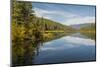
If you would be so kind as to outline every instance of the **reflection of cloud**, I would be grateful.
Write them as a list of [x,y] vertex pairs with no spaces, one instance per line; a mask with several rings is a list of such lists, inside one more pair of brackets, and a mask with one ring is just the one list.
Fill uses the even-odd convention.
[[[42,51],[51,50],[49,51],[53,50],[52,51],[60,50],[69,49],[82,46],[94,46],[95,45],[95,41],[90,39],[86,39],[77,37],[66,36],[68,37],[63,37],[63,38],[52,41],[44,43],[44,45],[41,49]],[[64,41],[62,43],[58,43],[62,40]]]
[[[43,51],[50,50],[54,50],[52,51],[56,50],[69,49],[75,47],[71,44],[69,45],[63,44],[62,46],[52,47],[44,47],[40,49]],[[50,43],[50,45],[51,45],[51,44]],[[66,48],[65,49],[65,47],[66,47]]]
[[67,41],[65,42],[70,42],[76,45],[83,45],[90,46],[94,46],[95,45],[95,41],[90,39],[86,39],[77,37],[73,37],[69,36],[65,38],[63,38]]

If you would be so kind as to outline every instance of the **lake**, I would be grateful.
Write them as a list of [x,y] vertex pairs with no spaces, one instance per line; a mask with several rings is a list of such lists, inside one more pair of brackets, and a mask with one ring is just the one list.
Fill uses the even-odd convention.
[[[96,60],[96,50],[95,52],[96,48],[95,39],[92,39],[90,36],[90,38],[87,36],[80,33],[70,33],[72,34],[67,34],[67,35],[58,37],[50,40],[50,39],[41,43],[42,42],[38,43],[40,42],[36,42],[37,44],[33,46],[31,42],[30,41],[22,42],[23,43],[19,42],[15,42],[15,44],[17,44],[14,49],[16,49],[15,53],[14,51],[12,58],[13,56],[13,61],[12,61],[13,66],[19,66],[30,65],[45,64],[63,63],[75,62],[94,61]],[[21,49],[23,48],[26,50],[23,50]],[[18,51],[21,50],[24,52]]]
[[45,42],[40,46],[38,48],[38,54],[35,55],[33,60],[32,59],[33,64],[45,64],[58,63],[73,62],[89,61],[95,61],[96,59],[96,55],[95,51],[96,49],[95,40],[92,39],[87,37],[87,36],[84,35],[79,33],[75,33],[70,35],[64,36],[62,37],[57,39],[46,42]]

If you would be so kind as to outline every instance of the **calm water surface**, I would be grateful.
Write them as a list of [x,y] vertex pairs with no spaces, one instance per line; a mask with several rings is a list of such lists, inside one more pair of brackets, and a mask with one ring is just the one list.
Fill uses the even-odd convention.
[[96,57],[95,54],[95,40],[93,40],[84,35],[83,35],[79,33],[77,33],[67,36],[65,36],[61,38],[47,42],[43,43],[43,45],[41,46],[39,46],[38,50],[38,54],[34,56],[33,63],[36,64],[56,63],[71,62],[86,61],[94,61]]

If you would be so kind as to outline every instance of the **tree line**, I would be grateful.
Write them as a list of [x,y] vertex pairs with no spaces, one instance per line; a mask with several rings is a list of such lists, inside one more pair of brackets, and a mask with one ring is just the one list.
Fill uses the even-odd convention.
[[24,40],[25,38],[28,39],[26,38],[34,39],[35,37],[38,38],[44,33],[40,31],[53,30],[61,30],[70,32],[73,31],[73,28],[72,28],[68,26],[63,25],[61,24],[48,19],[46,19],[42,17],[40,18],[35,16],[35,11],[33,9],[35,8],[33,7],[31,2],[24,2],[13,0],[12,5],[13,5],[12,10],[12,40]]

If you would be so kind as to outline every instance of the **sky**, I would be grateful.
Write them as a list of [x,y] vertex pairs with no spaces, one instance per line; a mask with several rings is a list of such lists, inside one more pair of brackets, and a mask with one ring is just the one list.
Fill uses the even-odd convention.
[[44,17],[44,18],[52,20],[60,23],[66,25],[83,24],[86,23],[95,23],[95,6],[83,5],[85,6],[81,5],[77,5],[65,4],[61,4],[47,3],[32,3],[33,8],[32,8],[35,12],[36,16],[40,17]]

